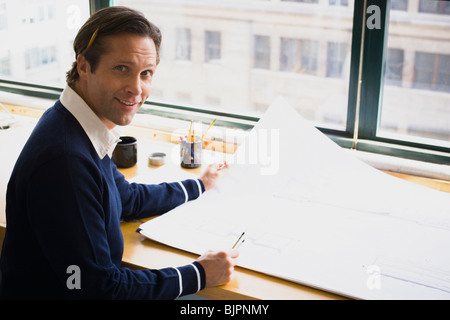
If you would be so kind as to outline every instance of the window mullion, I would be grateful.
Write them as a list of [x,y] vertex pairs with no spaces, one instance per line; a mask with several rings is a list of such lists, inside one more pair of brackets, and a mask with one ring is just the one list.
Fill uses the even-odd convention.
[[352,39],[351,56],[351,61],[349,83],[348,103],[347,114],[346,132],[352,136],[355,128],[355,121],[358,91],[358,84],[360,60],[360,53],[362,37],[362,32],[364,5],[364,1],[355,1],[354,4],[353,27]]
[[[360,139],[367,139],[376,140],[377,132],[382,96],[384,61],[384,56],[388,27],[388,20],[390,0],[367,0],[366,16],[364,45],[360,107],[358,137]],[[372,26],[371,22],[375,22]],[[372,12],[371,8],[375,9]]]
[[112,0],[90,0],[90,13],[92,14],[96,11],[103,8],[111,6],[113,6],[114,1]]

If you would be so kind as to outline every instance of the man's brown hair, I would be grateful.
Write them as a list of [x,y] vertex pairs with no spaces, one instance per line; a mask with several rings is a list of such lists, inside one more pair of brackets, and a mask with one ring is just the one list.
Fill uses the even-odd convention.
[[154,41],[157,53],[157,65],[159,62],[159,51],[162,39],[160,29],[146,19],[141,12],[125,7],[118,6],[105,8],[98,11],[93,14],[80,29],[74,41],[75,61],[72,66],[71,70],[67,72],[66,80],[69,85],[75,83],[79,77],[76,60],[79,54],[83,54],[90,65],[92,72],[95,72],[101,56],[107,50],[103,40],[105,37],[122,33],[131,33],[150,38]]

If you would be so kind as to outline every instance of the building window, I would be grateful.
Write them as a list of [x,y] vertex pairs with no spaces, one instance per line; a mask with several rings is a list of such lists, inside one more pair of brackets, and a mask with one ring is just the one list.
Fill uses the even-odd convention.
[[334,78],[341,78],[343,73],[343,67],[348,53],[348,46],[346,43],[336,42],[328,42],[327,51],[327,77]]
[[329,5],[332,6],[348,6],[348,0],[329,0]]
[[[384,86],[380,87],[378,107],[378,113],[373,114],[377,138],[403,142],[423,144],[439,148],[449,148],[450,128],[449,106],[450,102],[450,53],[444,44],[447,40],[449,23],[442,20],[438,25],[432,15],[422,15],[420,25],[417,21],[417,9],[422,12],[432,9],[444,8],[448,1],[409,1],[409,9],[401,13],[401,19],[394,13],[391,17],[389,24],[384,53]],[[402,8],[398,7],[400,0],[391,1],[392,9],[403,9],[408,6],[404,2]],[[408,32],[408,28],[416,28],[420,26],[422,34],[419,36]],[[372,75],[377,70],[373,69],[369,71]]]
[[216,31],[206,31],[205,34],[205,61],[208,62],[216,62],[220,60],[221,58],[221,33]]
[[[8,58],[8,66],[2,65],[2,79],[12,81],[56,87],[60,88],[66,85],[66,73],[71,67],[74,61],[73,42],[77,32],[81,26],[89,17],[89,1],[83,0],[58,1],[54,0],[8,0],[10,1],[0,0],[0,37],[2,41],[0,48],[0,59]],[[38,72],[33,72],[34,68],[38,68]]]
[[270,69],[270,38],[269,36],[265,36],[255,35],[254,38],[254,68],[265,69]]
[[299,63],[300,58],[299,45],[298,47],[299,40],[291,39],[281,38],[280,60],[280,70],[283,71],[297,72],[300,66]]
[[386,57],[385,68],[384,73],[385,71],[385,84],[391,85],[402,86],[402,79],[404,59],[404,50],[398,49],[388,48]]
[[176,59],[179,60],[185,60],[190,61],[191,59],[191,34],[190,29],[182,28],[177,28],[176,31],[176,50],[175,48],[176,55]]
[[424,0],[420,0],[419,5],[419,12],[427,13],[444,14],[450,14],[450,2],[446,1],[436,1]]
[[437,54],[421,52],[416,52],[415,57],[414,83],[413,84],[414,88],[450,92],[450,55]]
[[318,41],[312,40],[300,40],[301,50],[301,59],[302,73],[313,74],[313,75],[317,73],[317,68],[318,46]]
[[30,49],[25,52],[25,67],[27,70],[43,66],[51,63],[56,61],[56,49],[55,45],[50,47],[38,48],[34,48]]
[[10,63],[10,59],[8,58],[3,58],[5,59],[0,59],[0,75],[2,75],[9,76],[11,74]]
[[7,27],[7,14],[6,3],[0,3],[0,30],[6,29]]
[[391,3],[391,9],[395,10],[406,11],[407,9],[408,4],[408,0],[392,0]]
[[280,70],[285,71],[298,73],[316,74],[317,70],[318,41],[312,40],[305,40],[281,38]]
[[438,63],[437,87],[437,90],[449,93],[450,91],[450,55],[438,55],[439,62]]

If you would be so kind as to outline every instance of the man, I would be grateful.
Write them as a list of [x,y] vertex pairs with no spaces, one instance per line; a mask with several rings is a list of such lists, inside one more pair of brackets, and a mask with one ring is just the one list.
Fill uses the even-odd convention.
[[[229,281],[238,252],[207,252],[191,264],[181,267],[156,270],[132,270],[121,267],[123,240],[120,228],[120,219],[144,217],[163,213],[187,201],[195,199],[214,185],[218,175],[218,167],[210,167],[200,179],[156,185],[129,184],[110,159],[118,138],[114,128],[118,125],[127,125],[150,94],[152,79],[159,63],[160,31],[140,13],[124,7],[112,7],[95,12],[80,30],[74,42],[76,61],[67,75],[68,85],[55,105],[45,112],[31,135],[18,159],[8,185],[6,210],[7,226],[0,264],[1,271],[0,298],[70,299],[74,298],[117,299],[172,299],[182,295],[194,293],[204,288],[223,284]],[[77,272],[81,279],[74,285],[70,278],[73,272]]]

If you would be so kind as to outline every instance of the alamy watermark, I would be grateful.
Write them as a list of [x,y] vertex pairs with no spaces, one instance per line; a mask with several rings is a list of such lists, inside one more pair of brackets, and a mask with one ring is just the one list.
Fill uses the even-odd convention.
[[66,285],[69,290],[77,289],[81,289],[81,271],[79,266],[75,265],[71,265],[67,267],[66,272],[68,274],[70,274],[67,279],[66,281]]
[[[233,157],[226,157],[226,160],[229,165],[254,165],[259,167],[259,173],[262,175],[273,175],[277,174],[280,166],[280,129],[259,129],[253,130],[248,133],[241,132],[237,134],[237,130],[226,129],[222,132],[222,136],[219,134],[215,135],[212,142],[204,142],[203,148],[206,150],[215,151],[214,144],[231,145],[238,146]],[[202,164],[217,163],[225,159],[223,152],[209,153],[203,152],[202,157]],[[174,164],[180,161],[180,153],[174,148],[171,155],[171,160]],[[178,130],[172,133],[172,137],[176,137],[176,141],[181,137]]]
[[381,288],[381,270],[379,266],[375,265],[369,265],[366,270],[366,272],[368,275],[366,282],[366,285],[369,290],[380,290]]
[[371,15],[367,16],[366,24],[367,28],[371,30],[374,29],[381,29],[381,10],[379,6],[375,5],[370,5],[367,9],[366,13]]
[[[381,290],[381,270],[379,266],[375,265],[370,265],[365,269],[368,276],[366,280],[366,287],[370,290]],[[69,274],[66,281],[66,285],[69,290],[75,290],[73,289],[80,290],[81,288],[81,270],[79,266],[75,265],[71,265],[66,268],[66,273]]]

